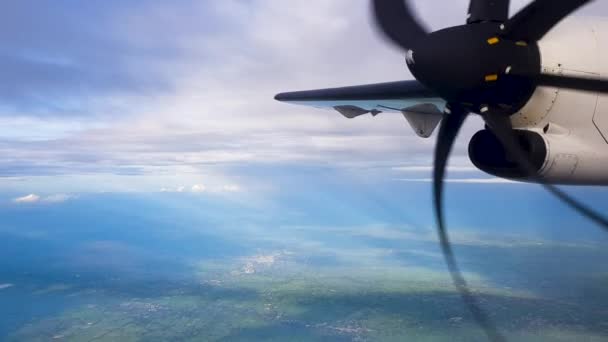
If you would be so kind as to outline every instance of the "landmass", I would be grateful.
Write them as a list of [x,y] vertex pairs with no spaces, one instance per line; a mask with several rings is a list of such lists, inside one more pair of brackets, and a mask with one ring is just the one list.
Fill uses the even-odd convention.
[[[131,283],[122,284],[114,280],[98,283],[98,287],[63,286],[51,292],[38,290],[38,296],[62,294],[83,302],[58,316],[31,322],[12,335],[9,340],[20,341],[138,341],[142,340],[219,341],[323,341],[400,341],[404,340],[457,341],[483,340],[483,336],[444,273],[408,266],[360,267],[345,264],[328,266],[302,261],[293,253],[273,252],[232,260],[204,261],[193,265],[196,275],[193,279],[176,282],[165,281],[140,283],[138,287]],[[529,292],[489,285],[482,280],[473,278],[473,289],[483,305],[511,339],[522,341],[605,341],[608,336],[608,318],[602,308],[581,310],[576,304],[546,299]]]

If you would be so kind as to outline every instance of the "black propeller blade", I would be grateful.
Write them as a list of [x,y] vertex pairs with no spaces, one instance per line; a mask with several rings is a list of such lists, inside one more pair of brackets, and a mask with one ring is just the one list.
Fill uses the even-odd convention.
[[498,22],[502,23],[507,21],[509,18],[509,8],[510,0],[472,0],[470,1],[467,24],[471,24],[483,22]]
[[593,0],[536,0],[529,4],[506,23],[504,32],[502,36],[509,39],[517,41],[521,40],[530,43],[536,42],[540,40],[555,26],[563,19],[584,5]]
[[426,37],[429,31],[417,20],[410,7],[407,3],[403,1],[383,0],[373,1],[373,7],[378,26],[385,35],[394,43],[406,50],[410,49],[419,41]]
[[514,76],[520,77],[533,80],[534,83],[538,85],[577,90],[601,93],[608,93],[608,79],[598,78],[579,77],[548,74],[528,74],[516,72]]
[[506,341],[500,334],[488,316],[480,306],[477,300],[468,287],[467,283],[460,270],[456,261],[445,224],[443,208],[443,188],[446,169],[449,157],[453,148],[455,140],[463,125],[468,113],[465,109],[459,106],[453,106],[446,110],[446,115],[441,123],[435,152],[435,156],[433,180],[434,200],[439,237],[442,250],[450,273],[453,281],[463,300],[475,319],[489,337],[491,341]]

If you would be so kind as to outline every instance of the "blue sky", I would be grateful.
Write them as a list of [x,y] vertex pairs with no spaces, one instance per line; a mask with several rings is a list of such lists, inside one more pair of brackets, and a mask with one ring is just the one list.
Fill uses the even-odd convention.
[[[18,205],[73,200],[83,193],[116,192],[142,193],[193,192],[244,200],[259,200],[288,191],[276,179],[288,179],[290,192],[305,188],[303,181],[318,182],[327,177],[345,178],[354,189],[371,178],[388,186],[428,184],[434,139],[418,139],[401,116],[389,114],[348,120],[335,113],[273,102],[274,94],[281,91],[410,79],[401,52],[384,43],[371,27],[367,1],[333,0],[291,0],[288,6],[282,0],[162,1],[108,1],[84,4],[63,0],[44,5],[27,0],[5,1],[0,17],[0,74],[4,75],[0,91],[0,190],[3,202]],[[482,127],[480,121],[472,118],[457,145],[450,174],[453,182],[497,189],[512,187],[530,192],[533,186],[504,183],[474,170],[465,154],[469,136]],[[416,1],[417,9],[433,29],[464,23],[466,1]],[[608,7],[599,2],[584,11],[588,14],[608,13]],[[513,1],[513,10],[525,5],[525,1]]]

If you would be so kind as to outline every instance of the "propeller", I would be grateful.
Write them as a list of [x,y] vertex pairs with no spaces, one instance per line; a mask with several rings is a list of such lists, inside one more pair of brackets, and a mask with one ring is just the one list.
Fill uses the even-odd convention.
[[502,23],[508,20],[509,14],[509,0],[495,0],[491,1],[483,0],[472,0],[470,1],[467,24],[471,24],[485,22],[497,22]]
[[501,342],[506,340],[497,330],[494,325],[480,305],[478,301],[469,288],[467,283],[458,266],[450,241],[445,224],[443,212],[443,185],[448,159],[457,136],[463,125],[469,113],[461,107],[457,106],[448,106],[446,109],[446,115],[440,126],[435,154],[435,164],[433,176],[434,203],[437,215],[437,227],[440,243],[446,262],[449,271],[452,276],[453,281],[463,300],[471,312],[474,318],[486,333],[491,341],[497,341]]
[[397,45],[403,48],[407,49],[418,41],[427,37],[429,30],[424,27],[420,22],[418,22],[408,3],[401,1],[373,1],[373,6],[377,21],[378,28],[391,40]]
[[541,72],[541,59],[538,43],[555,25],[591,0],[535,0],[514,16],[509,19],[509,0],[470,0],[467,24],[430,33],[414,14],[409,3],[403,0],[373,0],[372,5],[378,28],[389,41],[406,51],[408,66],[415,78],[447,101],[446,115],[440,127],[435,153],[434,180],[434,201],[438,233],[445,260],[455,285],[469,310],[491,341],[505,341],[470,290],[457,264],[445,225],[443,207],[443,187],[446,165],[456,138],[467,116],[471,113],[481,114],[488,127],[523,171],[573,209],[608,231],[608,219],[575,200],[562,191],[542,179],[518,143],[509,117],[520,110],[530,99],[538,86],[549,86],[602,93],[608,93],[608,80],[547,74]]
[[593,0],[562,0],[558,1],[552,0],[537,0],[532,2],[517,14],[505,24],[504,36],[510,39],[521,40],[529,42],[536,42],[540,40],[556,25],[563,19],[576,10],[586,4]]

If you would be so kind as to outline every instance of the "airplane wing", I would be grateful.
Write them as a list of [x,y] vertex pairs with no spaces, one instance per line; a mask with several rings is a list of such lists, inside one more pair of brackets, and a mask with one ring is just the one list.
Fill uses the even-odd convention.
[[377,115],[384,112],[395,112],[402,113],[419,136],[429,138],[443,117],[446,102],[423,85],[417,81],[399,81],[395,82],[325,89],[282,93],[275,96],[278,101],[315,107],[320,108],[333,109],[350,119],[367,114]]

